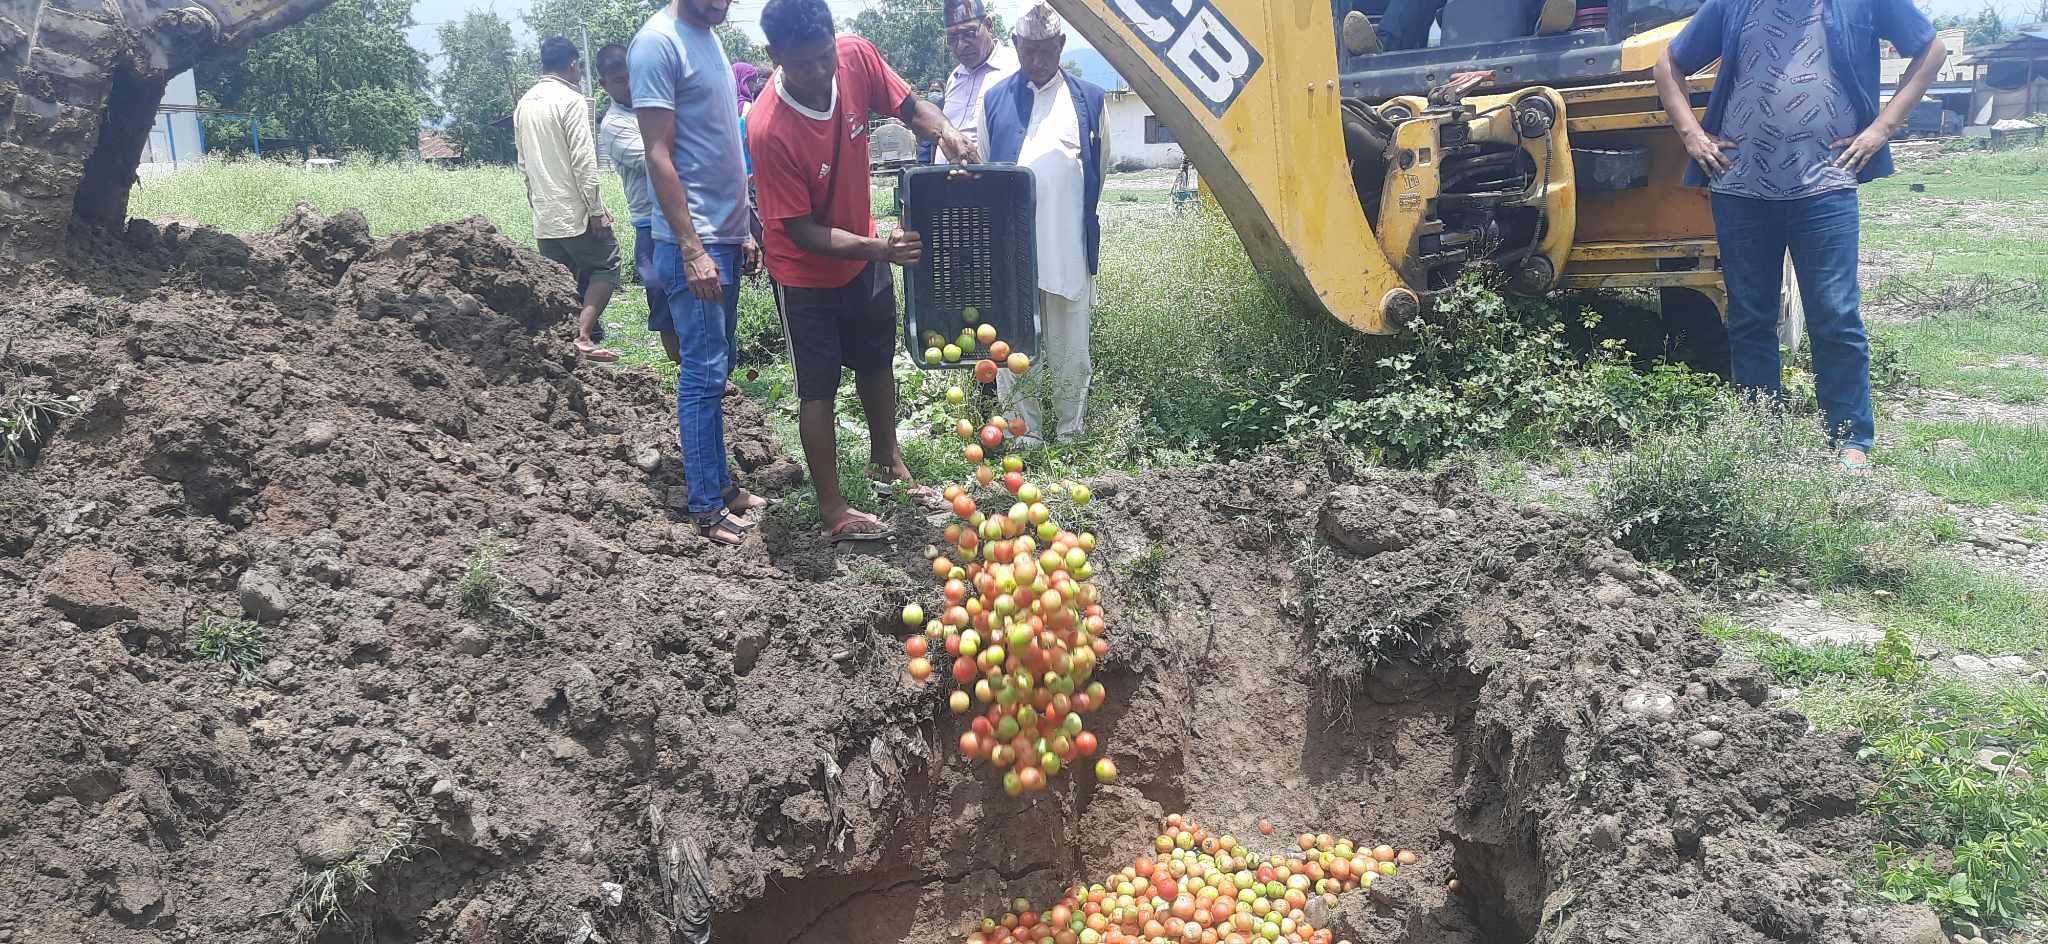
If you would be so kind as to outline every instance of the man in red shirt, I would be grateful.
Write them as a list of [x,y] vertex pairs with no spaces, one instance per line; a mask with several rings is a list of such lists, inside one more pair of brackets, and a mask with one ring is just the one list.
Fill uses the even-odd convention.
[[784,329],[797,379],[800,436],[828,534],[832,541],[886,539],[890,531],[881,521],[847,505],[838,482],[835,405],[843,367],[852,369],[870,433],[874,476],[925,493],[929,488],[911,486],[896,438],[897,395],[893,373],[897,311],[890,263],[910,267],[921,260],[921,237],[902,230],[876,237],[868,185],[870,113],[901,118],[921,140],[934,140],[955,164],[980,161],[973,142],[947,122],[941,110],[915,95],[865,38],[837,35],[825,0],[770,0],[759,20],[779,75],[762,91],[747,122],[768,266],[778,286]]

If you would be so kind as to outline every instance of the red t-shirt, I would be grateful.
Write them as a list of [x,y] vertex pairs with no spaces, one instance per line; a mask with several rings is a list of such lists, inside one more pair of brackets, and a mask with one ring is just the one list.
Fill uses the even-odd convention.
[[815,113],[783,95],[779,76],[764,92],[748,115],[748,140],[770,274],[784,285],[808,288],[837,288],[848,284],[866,267],[866,261],[817,255],[799,250],[786,232],[788,219],[810,217],[827,226],[871,237],[875,232],[870,202],[868,125],[870,112],[894,117],[911,90],[883,60],[870,41],[851,35],[837,38],[839,62],[831,112]]

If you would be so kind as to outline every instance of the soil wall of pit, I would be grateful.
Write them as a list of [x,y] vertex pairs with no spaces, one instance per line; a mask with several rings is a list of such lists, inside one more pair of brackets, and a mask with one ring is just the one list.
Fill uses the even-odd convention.
[[[79,399],[79,413],[52,419],[31,465],[0,480],[0,728],[11,763],[0,774],[0,927],[18,940],[270,942],[298,933],[332,941],[669,941],[704,922],[731,943],[952,941],[976,916],[1128,863],[1170,811],[1252,839],[1256,820],[1418,849],[1423,862],[1342,909],[1355,939],[1426,941],[1877,941],[1907,915],[1850,908],[1844,862],[1866,839],[1849,755],[1790,713],[1758,709],[1763,686],[1696,633],[1679,592],[1564,516],[1497,502],[1462,476],[1380,477],[1313,454],[1098,482],[1087,525],[1100,533],[1114,649],[1100,671],[1111,697],[1095,727],[1124,772],[1115,786],[1059,777],[1051,791],[1014,799],[951,755],[959,729],[937,686],[904,677],[897,610],[930,594],[919,536],[937,526],[897,509],[898,546],[840,555],[783,512],[735,552],[699,540],[685,521],[670,392],[649,374],[579,367],[568,356],[569,276],[475,220],[373,241],[361,217],[299,214],[261,240],[137,224],[70,268],[44,263],[0,309],[8,393]],[[800,477],[752,404],[732,397],[729,433],[743,482],[780,496]],[[257,621],[268,649],[247,679],[196,655],[201,623],[223,616]],[[371,886],[323,929],[296,902],[306,875],[372,861]],[[461,605],[465,562],[488,541],[501,548],[503,587],[484,610]],[[656,850],[674,846],[682,891],[662,883]]]

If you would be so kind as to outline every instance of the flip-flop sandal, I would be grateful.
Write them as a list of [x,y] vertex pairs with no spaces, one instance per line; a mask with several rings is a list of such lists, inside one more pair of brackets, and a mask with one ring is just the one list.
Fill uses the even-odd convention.
[[[729,486],[720,497],[729,512],[743,513],[766,508],[773,504],[773,500],[753,494],[740,486]],[[736,500],[741,501],[741,507],[733,507]]]
[[1846,474],[1856,476],[1866,476],[1874,474],[1875,464],[1867,460],[1863,461],[1855,461],[1844,458],[1836,460]]
[[619,355],[615,352],[602,347],[594,346],[587,348],[577,343],[574,347],[581,359],[596,363],[611,363],[619,360]]
[[[695,518],[695,526],[700,536],[714,543],[734,547],[740,546],[755,525],[745,522],[722,510],[715,513]],[[738,537],[730,538],[720,535],[721,530]]]
[[[854,513],[827,532],[827,538],[834,545],[847,542],[867,542],[887,540],[894,536],[893,531],[875,517],[859,512]],[[854,525],[872,524],[877,530],[852,531],[848,529]]]

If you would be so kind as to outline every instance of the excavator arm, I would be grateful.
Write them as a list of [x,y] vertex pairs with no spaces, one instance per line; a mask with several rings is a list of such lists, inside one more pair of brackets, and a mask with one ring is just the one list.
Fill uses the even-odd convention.
[[[1331,0],[1050,0],[1173,132],[1258,266],[1337,319],[1367,334],[1394,334],[1469,264],[1486,262],[1507,273],[1509,290],[1532,295],[1569,287],[1636,287],[1688,290],[1717,303],[1721,291],[1705,195],[1679,186],[1685,160],[1647,72],[1683,21],[1631,32],[1631,24],[1393,54],[1384,70],[1345,50]],[[1547,3],[1538,30],[1572,22],[1555,15]],[[1624,0],[1609,0],[1617,16],[1627,16]]]

